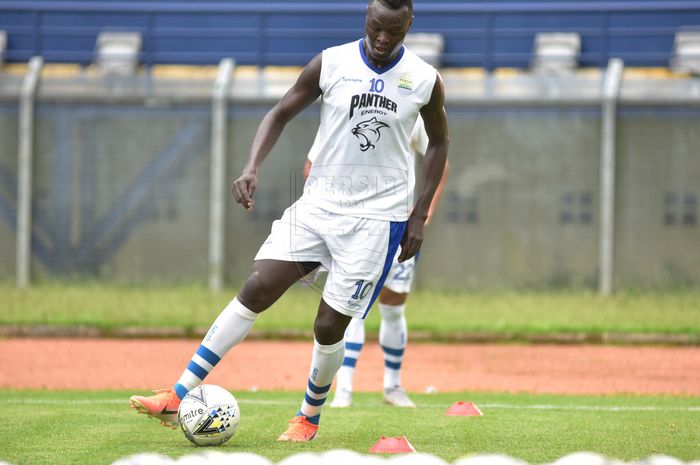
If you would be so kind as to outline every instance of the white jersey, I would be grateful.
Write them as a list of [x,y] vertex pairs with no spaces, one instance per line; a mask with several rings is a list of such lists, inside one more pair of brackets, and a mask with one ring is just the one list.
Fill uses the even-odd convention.
[[429,143],[426,131],[425,132],[424,122],[420,114],[417,119],[414,127],[412,132],[410,142],[413,153],[422,156],[426,154],[428,143]]
[[[410,146],[413,153],[421,156],[425,155],[429,141],[425,129],[422,117],[419,115],[414,126],[414,128],[411,134],[410,142]],[[315,162],[318,152],[319,154],[320,140],[319,131],[317,131],[311,148],[309,150],[307,157],[312,163]]]
[[345,215],[391,221],[406,221],[413,204],[413,194],[415,179],[410,138],[421,108],[430,100],[436,77],[436,70],[413,53],[403,47],[392,64],[378,70],[366,59],[361,40],[323,50],[320,80],[322,95],[321,117],[317,140],[312,149],[313,164],[301,198],[324,210]]

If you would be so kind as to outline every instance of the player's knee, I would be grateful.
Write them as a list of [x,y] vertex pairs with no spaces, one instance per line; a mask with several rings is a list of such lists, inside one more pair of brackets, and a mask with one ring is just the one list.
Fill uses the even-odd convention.
[[239,301],[252,311],[259,313],[269,308],[276,299],[276,294],[273,281],[258,271],[254,271],[249,277],[238,295]]
[[314,323],[314,334],[316,339],[320,344],[327,345],[334,344],[343,339],[345,331],[347,325],[340,319],[329,313],[316,315],[317,317]]
[[388,321],[396,321],[401,319],[404,315],[404,306],[393,306],[389,307],[383,306],[380,309],[381,316],[383,320]]
[[381,304],[394,306],[398,305],[402,305],[406,303],[408,293],[401,293],[391,290],[388,286],[384,286],[381,291],[379,297],[379,301]]

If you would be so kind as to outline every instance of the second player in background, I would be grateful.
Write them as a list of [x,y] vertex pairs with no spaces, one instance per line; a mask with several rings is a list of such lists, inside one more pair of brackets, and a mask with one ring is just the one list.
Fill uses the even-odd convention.
[[[402,263],[398,261],[399,250],[394,258],[390,270],[378,299],[381,318],[379,333],[379,342],[384,355],[383,398],[385,403],[393,406],[415,408],[415,404],[408,396],[401,382],[401,370],[408,337],[408,328],[405,313],[406,302],[412,286],[415,270],[419,254]],[[353,380],[357,363],[365,341],[365,320],[353,318],[347,328],[345,334],[345,356],[341,367],[337,374],[335,394],[330,407],[337,408],[346,408],[352,406]],[[428,140],[423,121],[419,115],[411,135],[411,150],[415,156],[423,156],[427,148]],[[446,163],[443,175],[430,207],[426,225],[430,222],[441,197],[450,166]],[[318,152],[318,132],[309,152],[304,170],[304,178],[308,177],[309,172]],[[316,279],[319,273],[315,271],[306,280]]]

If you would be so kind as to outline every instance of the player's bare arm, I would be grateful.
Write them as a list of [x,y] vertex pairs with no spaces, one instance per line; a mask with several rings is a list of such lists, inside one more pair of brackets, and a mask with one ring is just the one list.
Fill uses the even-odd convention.
[[401,253],[398,260],[402,262],[414,256],[418,251],[422,243],[425,223],[429,215],[430,208],[434,195],[443,176],[448,152],[449,142],[446,112],[444,107],[445,95],[443,82],[439,74],[437,74],[430,101],[421,110],[428,139],[428,145],[422,165],[421,189],[418,198],[410,216],[407,225],[401,244]]
[[307,158],[303,170],[303,175],[305,180],[307,179],[310,173],[311,168],[312,164],[311,160]]
[[445,165],[441,179],[432,200],[425,223],[426,227],[431,221],[438,204],[439,204],[449,173],[449,159],[445,161]]
[[257,170],[275,145],[287,123],[317,99],[321,93],[319,85],[321,66],[321,54],[317,54],[302,71],[296,82],[274,107],[265,115],[258,128],[249,153],[249,158],[239,178],[235,180],[232,186],[232,192],[236,201],[248,210],[254,206],[253,196],[257,182]]

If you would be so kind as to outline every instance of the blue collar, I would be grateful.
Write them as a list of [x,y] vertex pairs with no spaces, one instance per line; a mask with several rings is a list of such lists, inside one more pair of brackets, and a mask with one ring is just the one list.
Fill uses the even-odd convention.
[[365,64],[373,71],[378,74],[382,74],[390,70],[398,64],[402,57],[404,53],[405,49],[403,45],[397,54],[391,62],[385,66],[381,68],[377,68],[367,57],[364,50],[363,43],[365,39],[363,38],[358,41],[361,56]]

